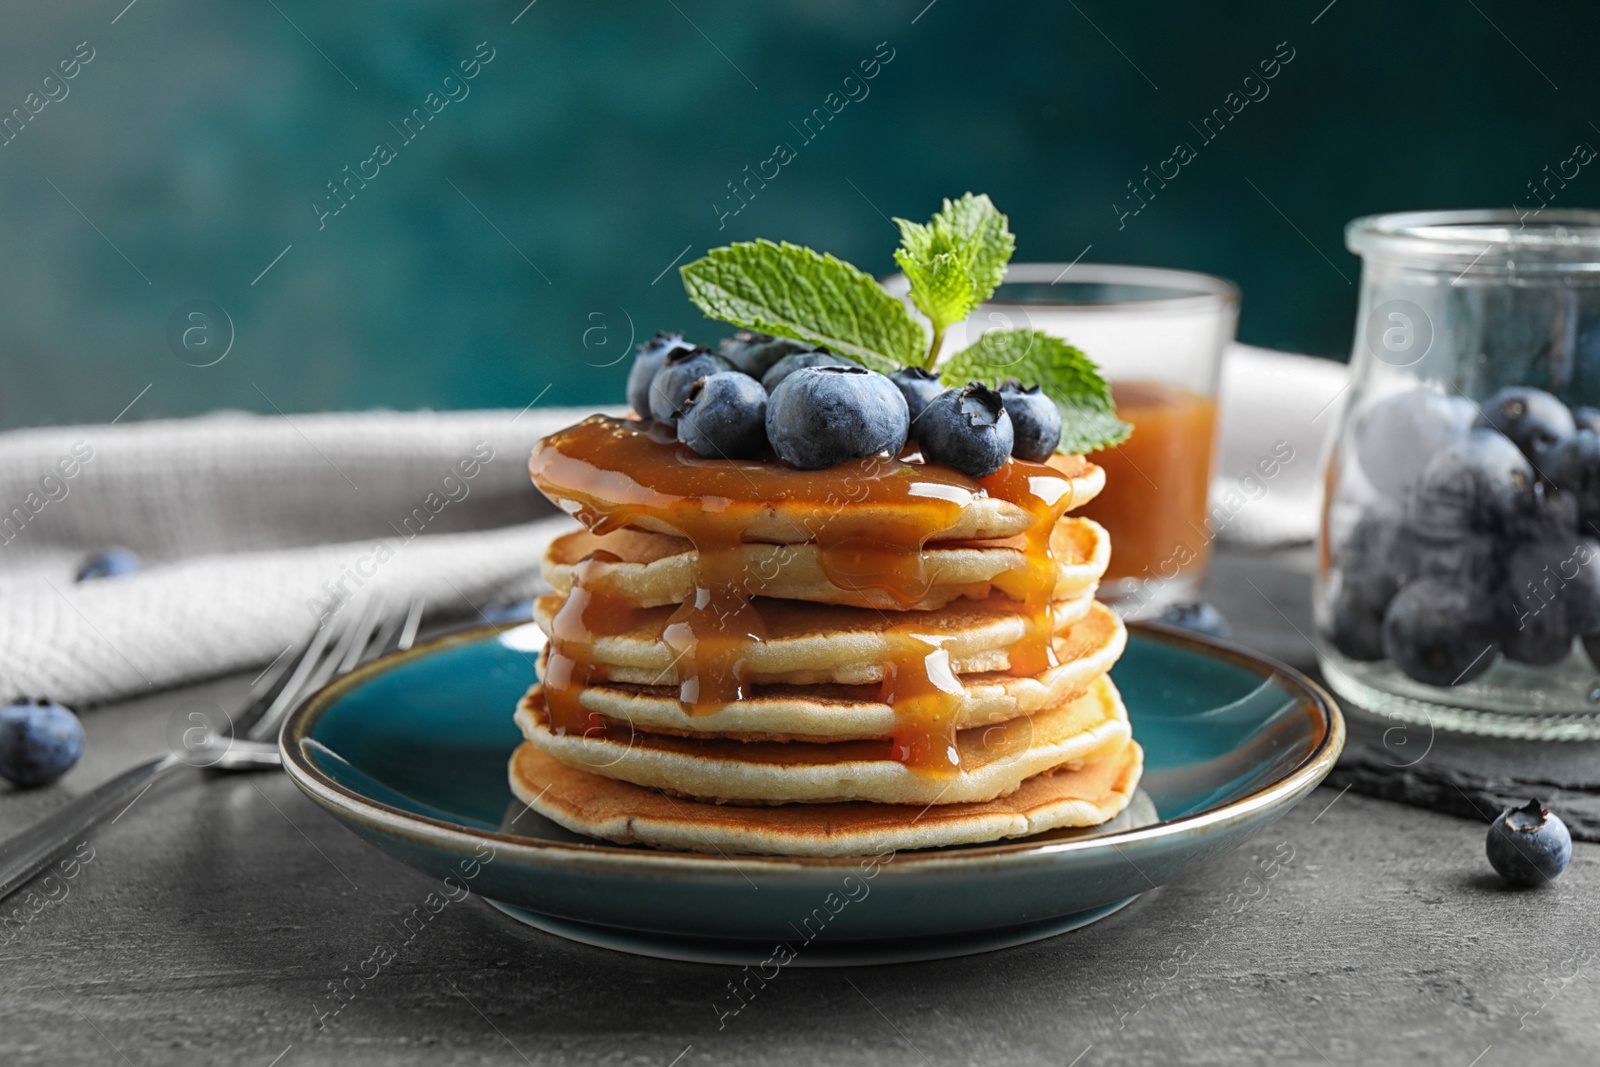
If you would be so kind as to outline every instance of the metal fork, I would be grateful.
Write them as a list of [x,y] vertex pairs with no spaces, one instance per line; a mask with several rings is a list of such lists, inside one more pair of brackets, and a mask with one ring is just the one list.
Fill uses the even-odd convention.
[[6,897],[43,870],[59,854],[114,812],[122,812],[151,787],[187,765],[222,772],[275,768],[281,765],[276,735],[290,711],[327,682],[378,656],[409,648],[414,642],[425,604],[419,599],[411,600],[405,613],[388,614],[375,597],[356,618],[341,614],[318,628],[294,656],[283,655],[255,684],[259,691],[232,717],[236,725],[225,733],[209,722],[182,733],[179,749],[130,768],[0,843],[0,900]]

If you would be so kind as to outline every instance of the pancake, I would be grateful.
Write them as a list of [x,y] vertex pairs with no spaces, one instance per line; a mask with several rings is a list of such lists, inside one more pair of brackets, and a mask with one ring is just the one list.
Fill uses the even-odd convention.
[[1018,536],[1037,526],[1040,516],[1019,502],[1027,493],[1014,490],[1035,481],[1051,482],[1048,521],[1089,501],[1104,488],[1105,471],[1081,456],[1053,456],[1049,465],[1011,461],[998,475],[978,481],[942,465],[923,463],[915,454],[900,458],[875,457],[843,463],[821,471],[804,471],[761,460],[703,460],[675,441],[663,427],[634,420],[596,416],[540,440],[528,465],[534,485],[551,501],[592,529],[624,527],[691,538],[696,529],[738,530],[743,541],[794,544],[811,543],[823,529],[845,536],[886,531],[915,532],[917,541],[980,540]]
[[[1015,601],[996,593],[983,600],[961,600],[934,611],[885,612],[864,608],[758,598],[750,603],[764,624],[767,634],[742,652],[743,679],[748,683],[835,684],[855,685],[882,681],[901,636],[914,636],[944,649],[954,674],[1010,670],[1012,648],[1029,635],[1030,623]],[[604,666],[610,680],[646,685],[680,685],[683,656],[662,635],[676,609],[671,605],[636,610],[619,633],[593,636],[585,656]],[[1054,629],[1057,633],[1088,615],[1095,603],[1092,594],[1053,605]],[[553,634],[555,616],[566,598],[548,594],[534,601],[534,620],[547,637]]]
[[[841,740],[883,738],[893,735],[898,721],[895,710],[880,699],[880,685],[756,685],[745,698],[686,714],[675,686],[649,686],[610,681],[588,684],[578,695],[579,704],[590,712],[654,733],[735,736],[755,740]],[[1086,617],[1056,636],[1054,646],[1059,664],[1038,675],[1018,677],[999,671],[958,676],[962,692],[950,715],[957,728],[991,724],[1056,706],[1080,694],[1112,667],[1126,644],[1126,628],[1113,610],[1096,602]],[[540,677],[547,675],[546,664],[540,661]]]
[[1138,743],[1069,769],[1031,777],[1009,796],[984,803],[948,804],[926,807],[864,803],[746,807],[712,804],[670,797],[658,791],[573,769],[525,742],[514,752],[509,767],[512,792],[533,810],[573,832],[615,842],[723,854],[760,854],[823,857],[865,855],[988,842],[1031,835],[1063,827],[1098,826],[1127,807],[1141,776],[1143,755]]
[[1075,768],[1085,761],[1125,747],[1131,737],[1125,709],[1111,679],[1102,676],[1081,697],[1054,708],[992,726],[967,728],[955,735],[962,769],[955,774],[929,774],[895,758],[898,746],[893,741],[812,742],[755,742],[656,735],[612,724],[583,733],[552,733],[545,718],[541,690],[537,685],[520,703],[515,718],[528,742],[573,768],[688,797],[738,803],[780,804],[856,801],[927,805],[988,801],[1015,791],[1025,779],[1059,767]]
[[[937,609],[959,598],[983,599],[995,590],[1020,599],[1026,593],[1021,581],[1027,562],[1022,536],[995,541],[937,543],[921,552],[921,574],[914,599],[898,597],[872,583],[875,560],[862,564],[860,579],[853,577],[847,564],[834,567],[831,577],[824,567],[824,551],[816,544],[739,544],[737,572],[746,575],[754,592],[769,597],[887,609]],[[571,591],[577,565],[597,552],[608,553],[617,561],[594,560],[584,574],[585,585],[647,608],[682,603],[694,597],[697,557],[692,542],[680,537],[627,529],[600,536],[581,529],[554,540],[544,558],[543,575],[559,595]],[[1093,591],[1109,563],[1110,539],[1103,527],[1085,518],[1066,518],[1052,529],[1051,547],[1056,567],[1055,599],[1073,599]]]

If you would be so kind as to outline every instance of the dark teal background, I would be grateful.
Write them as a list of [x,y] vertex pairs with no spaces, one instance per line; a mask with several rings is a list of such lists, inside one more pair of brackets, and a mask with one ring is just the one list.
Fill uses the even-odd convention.
[[[0,155],[0,427],[111,419],[147,386],[128,420],[240,408],[264,412],[619,401],[629,334],[679,326],[708,341],[722,334],[687,304],[671,263],[733,238],[780,237],[830,250],[877,274],[890,270],[895,233],[880,214],[926,218],[942,196],[984,190],[1010,215],[1020,258],[1150,263],[1220,272],[1244,287],[1243,340],[1341,357],[1348,344],[1359,264],[1342,249],[1343,222],[1379,210],[1534,204],[1526,188],[1585,141],[1599,146],[1600,12],[1579,3],[1217,3],[735,2],[731,0],[539,1],[518,16],[523,4],[239,2],[116,1],[0,10],[0,114],[17,106],[83,40],[96,56]],[[343,166],[354,165],[484,40],[495,59],[322,231],[311,208]],[[166,338],[172,312],[196,298],[225,307],[237,335],[225,360],[202,369],[178,360]],[[1283,42],[1295,58],[1209,145],[1192,129]],[[793,129],[886,40],[894,59],[807,145]],[[1198,157],[1121,229],[1114,204],[1183,140]],[[714,206],[782,140],[798,154],[723,230]],[[1596,176],[1587,169],[1556,195],[1560,206],[1595,205]]]

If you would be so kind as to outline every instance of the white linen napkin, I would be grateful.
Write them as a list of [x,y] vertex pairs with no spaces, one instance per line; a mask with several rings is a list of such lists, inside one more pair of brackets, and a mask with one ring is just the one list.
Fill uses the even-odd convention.
[[[551,537],[570,526],[530,485],[525,464],[536,439],[589,413],[587,408],[514,411],[329,414],[264,417],[230,412],[189,420],[25,430],[0,435],[0,699],[43,695],[75,705],[106,701],[268,662],[334,610],[378,593],[395,605],[421,595],[431,605],[464,613],[538,589],[538,560]],[[72,580],[84,556],[115,544],[137,551],[146,568],[134,576],[77,583]]]
[[1220,393],[1220,437],[1210,493],[1211,526],[1220,542],[1263,547],[1300,543],[1312,540],[1320,520],[1322,467],[1329,439],[1336,428],[1349,379],[1346,366],[1329,360],[1235,344],[1224,355]]

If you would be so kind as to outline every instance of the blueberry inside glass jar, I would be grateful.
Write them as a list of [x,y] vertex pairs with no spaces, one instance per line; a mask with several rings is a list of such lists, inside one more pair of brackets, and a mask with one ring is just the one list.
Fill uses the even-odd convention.
[[1314,603],[1321,665],[1331,687],[1352,704],[1388,718],[1499,736],[1576,740],[1600,738],[1600,428],[1600,212],[1545,210],[1406,213],[1357,219],[1347,229],[1347,247],[1364,258],[1349,388],[1329,456]]

